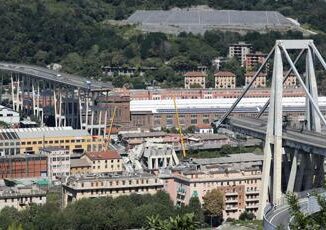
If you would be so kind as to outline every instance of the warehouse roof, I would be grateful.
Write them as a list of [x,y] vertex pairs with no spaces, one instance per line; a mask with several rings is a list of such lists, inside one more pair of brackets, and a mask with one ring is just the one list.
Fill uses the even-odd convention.
[[[217,98],[215,99],[177,99],[176,102],[178,109],[179,113],[185,113],[224,112],[228,110],[237,98]],[[130,103],[130,110],[132,113],[137,112],[167,113],[175,113],[174,105],[172,100],[159,100],[159,104],[157,100],[132,100]],[[260,110],[268,100],[270,98],[243,98],[238,105],[235,110],[235,112],[253,112],[251,111],[259,112]],[[283,97],[283,104],[284,110],[289,111],[296,110],[294,111],[300,110],[305,108],[305,97]],[[326,97],[318,97],[319,105],[323,110],[326,107]]]
[[71,127],[44,127],[40,128],[28,128],[6,129],[0,129],[0,139],[7,136],[8,137],[10,136],[13,137],[9,139],[16,139],[35,138],[46,138],[57,137],[74,136],[77,140],[79,136],[80,137],[86,136],[90,136],[90,134],[85,130],[78,129],[74,129]]

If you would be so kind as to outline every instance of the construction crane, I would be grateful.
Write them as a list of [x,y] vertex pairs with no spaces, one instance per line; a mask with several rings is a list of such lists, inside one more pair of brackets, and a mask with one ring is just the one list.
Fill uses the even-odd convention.
[[179,114],[176,102],[176,98],[174,96],[173,98],[174,105],[176,116],[177,125],[179,136],[180,136],[180,140],[183,156],[185,159],[186,155],[186,151],[185,149],[183,136],[181,127],[180,126],[179,118]]
[[109,129],[108,136],[107,138],[104,138],[104,143],[103,148],[104,150],[108,150],[111,135],[112,128],[116,112],[117,106],[115,106],[113,112],[111,120]]

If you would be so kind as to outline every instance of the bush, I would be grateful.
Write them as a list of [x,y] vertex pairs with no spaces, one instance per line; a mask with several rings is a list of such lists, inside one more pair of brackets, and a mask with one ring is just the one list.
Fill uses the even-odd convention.
[[256,216],[252,213],[245,211],[242,213],[241,214],[239,217],[239,220],[243,220],[244,221],[248,220],[252,220],[256,218]]

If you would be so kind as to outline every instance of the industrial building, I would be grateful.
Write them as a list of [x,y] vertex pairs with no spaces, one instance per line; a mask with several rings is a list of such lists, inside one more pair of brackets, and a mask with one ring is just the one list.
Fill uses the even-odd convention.
[[82,153],[86,151],[96,150],[102,147],[104,141],[99,137],[95,138],[90,135],[86,130],[76,129],[72,129],[72,127],[43,127],[41,128],[28,128],[6,129],[0,129],[0,152],[1,156],[21,154],[25,153],[34,154],[39,153],[40,149],[50,146],[57,147],[62,147],[66,149],[70,153],[78,152]]
[[[194,126],[210,124],[221,117],[230,107],[236,99],[230,98],[222,98],[220,99],[180,99],[176,101],[177,103],[179,114],[179,118],[181,127],[186,128],[190,126]],[[176,127],[176,115],[174,106],[172,100],[161,100],[159,104],[156,100],[139,100],[137,101],[131,101],[131,119],[132,125],[136,127],[153,128],[168,127],[166,128]],[[305,97],[285,97],[283,100],[283,109],[288,118],[294,125],[298,125],[299,121],[304,121]],[[243,98],[233,112],[233,116],[255,116],[262,108],[269,98]],[[326,97],[319,97],[319,105],[324,114],[326,111]],[[262,118],[266,118],[265,113]]]
[[[206,99],[229,98],[238,98],[241,94],[243,90],[242,88],[228,89],[219,89],[215,88],[203,89],[182,89],[178,88],[166,89],[157,88],[139,89],[134,89],[130,90],[118,88],[114,88],[115,92],[121,95],[129,96],[131,101],[136,100],[170,100],[174,97],[177,99]],[[254,88],[247,92],[246,97],[253,98],[270,97],[270,88]],[[299,97],[306,96],[302,88],[284,88],[283,93],[284,97]]]
[[35,155],[31,155],[26,154],[22,155],[14,155],[4,156],[0,157],[0,179],[9,178],[20,178],[41,177],[46,177],[48,172],[48,159],[46,155],[40,155],[42,154]]
[[247,211],[256,214],[259,206],[259,196],[263,158],[263,155],[257,155],[250,153],[243,153],[239,154],[233,154],[227,157],[204,159],[195,159],[191,162],[182,164],[174,168],[170,171],[167,170],[161,171],[160,177],[164,180],[165,189],[169,194],[175,205],[188,205],[191,197],[197,197],[203,204],[203,198],[207,192],[213,189],[219,189],[224,195],[224,204],[223,219],[234,218],[238,219],[242,212]]
[[128,174],[124,175],[110,174],[105,176],[100,174],[92,176],[93,175],[83,176],[70,176],[67,180],[67,182],[63,184],[63,203],[65,207],[70,203],[83,198],[109,197],[117,197],[123,195],[129,195],[134,193],[139,194],[154,194],[158,191],[163,189],[163,182],[157,177],[153,175],[146,173],[138,173],[134,174]]

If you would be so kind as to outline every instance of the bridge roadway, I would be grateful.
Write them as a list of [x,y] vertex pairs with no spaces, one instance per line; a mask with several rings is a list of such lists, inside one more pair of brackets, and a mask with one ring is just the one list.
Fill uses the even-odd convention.
[[[315,154],[318,154],[326,156],[326,135],[310,131],[306,131],[300,132],[300,130],[288,128],[283,130],[283,145],[287,147],[301,149],[307,152],[311,152]],[[265,139],[267,124],[267,122],[262,120],[258,119],[239,117],[231,117],[225,122],[232,130],[261,139]]]
[[89,89],[92,91],[103,91],[107,90],[110,91],[113,87],[111,83],[106,83],[92,80],[74,75],[59,72],[45,68],[36,66],[21,64],[16,64],[10,63],[0,62],[0,70],[13,72],[27,75],[44,80],[71,86],[82,89]]
[[[272,208],[266,213],[265,214],[264,220],[268,222],[268,228],[266,227],[267,230],[278,229],[278,227],[284,227],[281,229],[289,229],[289,224],[292,220],[293,218],[290,214],[290,206],[287,204],[283,204],[285,205],[281,205],[276,208]],[[326,196],[325,190],[323,189],[315,189],[317,190],[313,190],[302,192],[298,194],[297,195],[299,199],[298,201],[300,208],[301,211],[306,214],[309,215],[320,211],[320,205],[319,205],[316,197],[312,195],[308,197],[307,196],[308,193],[312,194],[315,192],[324,197]]]

